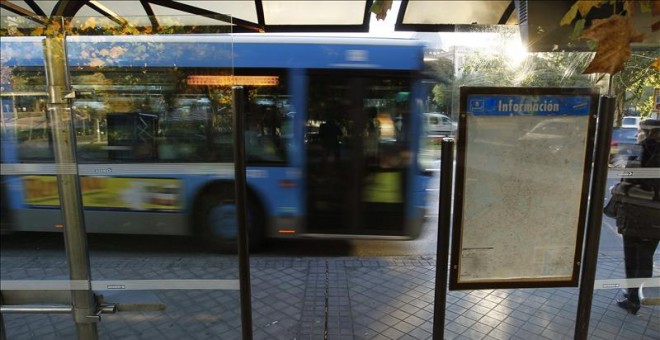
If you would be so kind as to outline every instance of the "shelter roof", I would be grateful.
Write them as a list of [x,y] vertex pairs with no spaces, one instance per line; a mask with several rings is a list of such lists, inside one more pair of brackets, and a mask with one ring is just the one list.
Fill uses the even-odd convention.
[[[369,32],[370,23],[377,18],[371,11],[373,5],[388,4],[385,0],[218,0],[212,1],[192,0],[0,0],[0,28],[5,32],[12,27],[26,30],[45,25],[53,18],[67,18],[79,34],[99,34],[100,29],[114,26],[120,29],[129,26],[145,33],[204,33],[259,32]],[[396,0],[387,15],[396,18],[395,31],[438,32],[450,32],[483,31],[498,26],[518,26],[523,40],[531,51],[553,50],[558,46],[562,49],[586,49],[586,44],[579,45],[569,43],[572,27],[559,25],[563,16],[576,1],[572,0],[533,1],[527,0],[473,0],[467,1],[445,0]],[[658,25],[658,17],[653,18],[649,15],[635,15],[636,28],[651,37],[637,46],[657,48],[660,40],[659,32],[650,32],[652,24]],[[592,19],[609,16],[613,11],[607,4],[587,17],[587,27]]]

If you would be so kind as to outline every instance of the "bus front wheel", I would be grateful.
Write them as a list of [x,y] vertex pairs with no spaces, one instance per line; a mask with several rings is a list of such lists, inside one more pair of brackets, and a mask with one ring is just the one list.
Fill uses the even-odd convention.
[[[223,183],[212,187],[199,196],[197,201],[194,222],[204,242],[216,251],[223,253],[238,253],[238,233],[237,206],[235,200],[234,183]],[[264,214],[255,194],[248,192],[246,205],[247,213],[248,242],[250,250],[256,250],[263,243],[264,231]]]

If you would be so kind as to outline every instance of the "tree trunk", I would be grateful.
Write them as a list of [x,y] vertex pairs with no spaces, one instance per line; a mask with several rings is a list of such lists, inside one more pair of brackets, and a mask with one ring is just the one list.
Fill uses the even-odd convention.
[[614,124],[615,127],[619,127],[621,124],[622,119],[624,115],[625,101],[625,97],[626,93],[625,88],[620,88],[622,87],[618,86],[615,88],[616,98]]
[[94,132],[96,136],[96,140],[97,142],[101,142],[100,123],[100,119],[97,118],[93,118],[94,124]]

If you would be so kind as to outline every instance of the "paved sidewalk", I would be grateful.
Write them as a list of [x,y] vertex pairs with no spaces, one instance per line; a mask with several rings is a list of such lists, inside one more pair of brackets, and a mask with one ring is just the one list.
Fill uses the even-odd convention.
[[[374,258],[334,257],[294,258],[252,257],[251,262],[253,329],[255,339],[430,339],[432,335],[435,265],[435,257],[384,257]],[[444,339],[573,339],[578,295],[578,288],[527,289],[485,290],[448,292]],[[240,339],[240,303],[238,291],[169,290],[132,292],[135,296],[167,304],[165,311],[104,313],[99,328],[100,339]],[[234,279],[238,277],[236,258],[205,256],[201,257],[104,257],[92,258],[93,280],[184,279]],[[660,339],[660,307],[643,307],[635,317],[616,307],[617,289],[594,291],[589,339]],[[75,339],[75,329],[70,315],[32,315],[4,314],[7,339]],[[2,280],[31,279],[65,279],[67,267],[63,260],[35,257],[1,257],[0,261]],[[600,254],[596,279],[624,278],[622,257]]]

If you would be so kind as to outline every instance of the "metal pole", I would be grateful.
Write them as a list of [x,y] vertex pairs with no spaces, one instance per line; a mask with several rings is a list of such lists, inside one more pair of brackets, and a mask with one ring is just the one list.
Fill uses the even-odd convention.
[[[62,35],[57,37],[49,37],[43,40],[46,73],[49,95],[48,112],[51,124],[54,146],[60,204],[63,219],[65,247],[68,261],[70,279],[91,282],[91,277],[84,220],[82,209],[82,196],[76,161],[76,140],[74,130],[74,118],[68,101],[65,97],[71,90],[67,67],[66,40]],[[96,303],[91,289],[84,290],[72,290],[73,317],[76,324],[78,339],[98,339],[96,322],[100,319],[96,315]]]
[[249,258],[246,203],[246,174],[245,159],[244,136],[244,118],[245,118],[243,94],[243,87],[235,86],[233,89],[233,111],[234,151],[235,187],[238,229],[238,247],[241,311],[242,339],[252,340],[251,297]]
[[449,265],[449,242],[451,225],[453,170],[453,153],[454,143],[453,139],[445,138],[441,144],[441,162],[440,179],[438,225],[438,231],[436,257],[435,291],[434,300],[433,339],[439,340],[444,338],[444,326],[446,302],[448,269]]
[[[38,314],[51,313],[71,313],[73,310],[73,306],[69,305],[2,305],[0,308],[0,313],[34,313]],[[103,313],[116,313],[117,309],[117,305],[106,305],[104,306],[100,306],[99,311]]]
[[19,313],[42,314],[70,313],[74,310],[72,306],[60,305],[19,305],[13,306],[0,306],[0,313]]
[[607,175],[609,150],[614,119],[615,97],[601,96],[600,101],[598,119],[598,128],[595,145],[594,166],[592,175],[586,235],[585,247],[581,272],[576,324],[574,336],[575,340],[587,339],[593,295],[599,243],[601,228],[604,197]]

